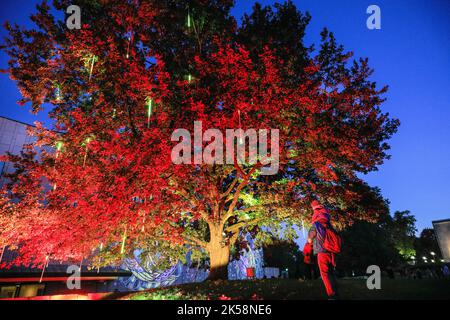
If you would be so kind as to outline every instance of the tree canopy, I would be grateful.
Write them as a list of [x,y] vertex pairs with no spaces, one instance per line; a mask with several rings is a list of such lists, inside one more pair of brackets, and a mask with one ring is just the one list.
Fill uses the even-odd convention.
[[[93,263],[104,264],[116,261],[139,246],[145,253],[162,251],[183,257],[188,249],[210,257],[211,278],[224,278],[231,248],[244,232],[252,232],[259,242],[270,241],[272,234],[293,237],[295,225],[309,220],[309,201],[316,196],[330,207],[337,226],[344,227],[359,219],[374,221],[385,208],[385,200],[357,175],[376,169],[388,156],[388,140],[397,128],[399,122],[380,110],[388,87],[379,87],[369,78],[372,72],[366,59],[355,59],[338,44],[332,33],[324,29],[319,49],[305,48],[303,38],[310,15],[300,13],[290,1],[271,8],[256,5],[240,27],[230,13],[233,0],[158,1],[85,0],[76,2],[82,9],[82,29],[69,30],[52,12],[65,10],[71,1],[55,0],[52,7],[44,2],[32,17],[37,27],[28,31],[20,26],[5,24],[9,34],[2,49],[10,56],[8,72],[22,93],[22,104],[30,103],[33,112],[39,112],[44,104],[50,104],[54,128],[46,128],[37,123],[33,132],[37,142],[25,147],[21,155],[8,155],[5,160],[13,162],[17,170],[4,190],[0,210],[1,244],[18,248],[20,255],[17,263],[43,263],[48,257],[57,260],[92,258]],[[262,175],[263,163],[234,160],[232,164],[173,164],[170,154],[177,142],[170,139],[176,129],[183,128],[193,133],[195,121],[202,121],[202,134],[209,129],[279,130],[279,171],[273,175]],[[195,147],[205,150],[211,142],[206,139]],[[247,143],[235,137],[232,147]]]

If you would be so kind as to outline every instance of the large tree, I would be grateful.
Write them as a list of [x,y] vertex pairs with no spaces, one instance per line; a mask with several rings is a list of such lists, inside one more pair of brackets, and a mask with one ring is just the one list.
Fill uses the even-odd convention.
[[416,237],[415,235],[417,231],[415,225],[416,219],[408,209],[404,211],[398,211],[394,212],[393,216],[387,221],[387,227],[389,230],[391,240],[395,247],[403,258],[407,260],[416,255],[414,246]]
[[[9,35],[3,48],[11,57],[8,71],[23,95],[22,103],[31,102],[32,111],[38,112],[45,103],[50,104],[54,128],[45,128],[38,123],[33,131],[37,140],[18,156],[8,155],[6,160],[14,162],[17,169],[4,191],[0,212],[1,244],[17,248],[20,252],[18,263],[42,263],[47,260],[90,259],[91,263],[104,264],[119,260],[138,246],[143,252],[183,257],[187,250],[210,257],[210,279],[225,277],[231,248],[244,232],[252,232],[258,241],[271,241],[273,234],[293,237],[295,225],[307,218],[309,199],[318,197],[330,206],[338,226],[348,225],[355,219],[374,220],[383,208],[374,190],[356,176],[375,169],[388,157],[386,140],[395,132],[398,123],[380,110],[385,90],[368,79],[372,71],[364,59],[350,61],[351,57],[327,30],[323,30],[321,48],[316,52],[303,46],[302,40],[309,17],[298,12],[291,2],[279,5],[276,12],[256,6],[239,29],[229,12],[233,2],[228,0],[162,1],[87,1],[75,1],[82,9],[82,30],[67,30],[65,22],[55,18],[50,7],[44,3],[32,17],[38,28],[29,30],[7,24]],[[279,171],[273,175],[263,175],[264,162],[233,158],[230,164],[213,163],[174,164],[171,158],[172,149],[178,142],[171,139],[173,132],[180,127],[194,133],[194,121],[202,121],[202,133],[209,129],[279,129]],[[56,10],[64,11],[72,1],[58,0],[52,3]],[[195,146],[195,152],[211,146],[207,138]],[[247,140],[238,135],[229,148],[245,144]],[[270,32],[257,31],[264,25]],[[269,133],[269,150],[274,144]]]

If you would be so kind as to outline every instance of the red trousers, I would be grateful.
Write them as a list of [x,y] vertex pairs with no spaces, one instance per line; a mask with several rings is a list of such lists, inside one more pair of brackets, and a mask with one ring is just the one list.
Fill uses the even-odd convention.
[[324,283],[327,295],[330,297],[337,296],[337,286],[336,279],[334,273],[333,259],[332,254],[328,253],[318,253],[317,258],[318,256],[318,265],[323,283]]

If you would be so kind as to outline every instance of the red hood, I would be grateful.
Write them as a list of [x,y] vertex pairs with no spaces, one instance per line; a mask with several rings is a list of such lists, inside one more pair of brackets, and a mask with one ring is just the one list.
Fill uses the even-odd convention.
[[312,223],[318,222],[322,222],[325,223],[329,222],[331,217],[330,216],[328,212],[325,208],[322,208],[314,210],[314,213],[312,217]]

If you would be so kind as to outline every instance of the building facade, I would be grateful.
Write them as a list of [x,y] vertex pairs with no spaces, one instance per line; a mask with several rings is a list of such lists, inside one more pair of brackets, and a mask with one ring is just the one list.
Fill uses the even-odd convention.
[[450,219],[446,219],[444,220],[434,221],[432,222],[441,252],[442,256],[445,261],[446,262],[450,262]]
[[[0,116],[0,155],[4,155],[8,152],[15,154],[19,154],[22,149],[24,144],[28,144],[33,142],[34,138],[27,134],[27,129],[33,126],[25,123]],[[14,168],[10,163],[0,162],[0,187],[4,185],[5,180],[4,178],[4,174],[13,172]]]

